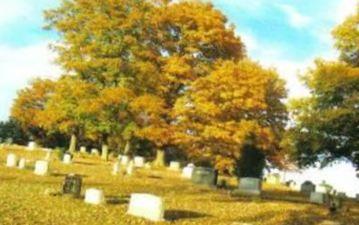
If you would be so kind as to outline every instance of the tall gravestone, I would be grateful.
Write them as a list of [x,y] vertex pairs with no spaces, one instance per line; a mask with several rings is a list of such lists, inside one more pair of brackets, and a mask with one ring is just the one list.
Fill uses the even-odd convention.
[[195,169],[195,165],[193,164],[188,164],[187,166],[183,168],[182,173],[182,177],[187,179],[191,179],[193,174],[193,170]]
[[301,186],[301,192],[305,194],[309,195],[313,192],[315,192],[316,188],[316,186],[310,181],[305,181]]
[[18,168],[21,169],[25,169],[26,165],[26,159],[25,158],[21,158],[19,161]]
[[70,196],[76,197],[80,197],[82,185],[82,178],[80,175],[74,174],[70,174],[65,177],[65,178],[63,186],[63,191],[62,189],[63,194],[72,195]]
[[202,167],[196,167],[193,171],[192,178],[192,182],[196,184],[210,186],[216,186],[217,184],[218,175],[218,171],[212,168]]

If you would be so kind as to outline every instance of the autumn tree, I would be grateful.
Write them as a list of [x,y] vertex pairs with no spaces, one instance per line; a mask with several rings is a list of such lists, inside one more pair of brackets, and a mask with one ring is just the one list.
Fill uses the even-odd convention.
[[37,139],[45,139],[46,135],[46,131],[40,128],[40,119],[39,115],[41,111],[43,111],[48,100],[51,96],[54,90],[55,85],[55,81],[47,79],[36,79],[31,82],[29,86],[19,91],[13,103],[11,110],[11,117],[19,123],[23,130],[29,134],[29,136],[32,136]]
[[72,76],[63,76],[56,84],[50,97],[48,98],[44,107],[39,113],[38,118],[38,125],[49,132],[55,132],[57,131],[67,135],[71,136],[69,151],[73,153],[76,149],[77,141],[79,135],[84,132],[85,126],[88,120],[87,114],[88,110],[88,103],[91,99],[96,98],[98,94],[98,90],[96,86]]
[[292,149],[294,158],[302,167],[312,165],[316,162],[320,162],[323,167],[334,161],[340,159],[345,159],[350,161],[359,169],[359,105],[359,35],[358,31],[359,19],[359,9],[356,14],[347,18],[343,23],[334,29],[333,34],[336,41],[336,47],[341,52],[339,61],[329,61],[317,60],[314,67],[310,69],[303,77],[304,84],[310,91],[311,95],[305,98],[297,99],[292,102],[293,115],[295,120],[295,126],[288,133],[288,146]]
[[[209,3],[195,2],[148,1],[116,0],[95,1],[89,0],[71,0],[65,1],[56,9],[45,12],[49,29],[54,29],[60,34],[61,40],[59,44],[54,46],[59,54],[58,62],[67,70],[72,72],[85,81],[96,84],[102,88],[121,87],[131,89],[136,96],[153,96],[159,99],[165,104],[166,112],[161,114],[161,119],[155,120],[160,124],[150,124],[151,128],[156,127],[157,132],[137,132],[143,138],[151,140],[159,140],[171,132],[166,135],[162,132],[171,128],[174,118],[170,115],[175,102],[186,90],[190,83],[199,77],[207,75],[211,70],[214,62],[227,59],[240,60],[245,54],[244,47],[240,39],[236,36],[233,28],[228,25],[226,17]],[[159,146],[163,149],[172,144],[173,138],[167,138],[162,140]],[[138,124],[141,129],[149,130],[142,124]],[[139,121],[137,117],[133,117],[135,121]],[[154,134],[159,134],[155,139]],[[162,143],[167,139],[168,143]],[[147,106],[151,108],[151,103]],[[147,136],[142,134],[152,134]]]
[[298,162],[300,166],[308,166],[320,161],[323,167],[340,158],[344,158],[352,162],[359,168],[359,154],[358,150],[359,144],[359,68],[354,68],[343,62],[333,62],[317,61],[316,66],[307,73],[304,78],[305,84],[311,91],[311,96],[306,98],[294,100],[292,103],[292,113],[296,122],[296,126],[289,131],[290,146],[293,150],[294,159]]
[[[240,169],[240,175],[260,177],[265,163],[265,159],[277,165],[281,165],[283,156],[280,150],[279,143],[286,123],[287,115],[286,109],[282,101],[286,95],[284,84],[275,71],[263,69],[259,65],[248,60],[243,60],[239,62],[225,61],[216,64],[215,69],[207,76],[200,78],[193,82],[189,89],[176,103],[175,111],[177,132],[178,141],[185,145],[189,155],[193,158],[212,162],[216,168],[228,173]],[[262,165],[253,173],[246,174],[242,161],[251,160],[250,153],[254,153],[255,157],[261,160],[252,165]],[[250,158],[242,158],[248,156]]]

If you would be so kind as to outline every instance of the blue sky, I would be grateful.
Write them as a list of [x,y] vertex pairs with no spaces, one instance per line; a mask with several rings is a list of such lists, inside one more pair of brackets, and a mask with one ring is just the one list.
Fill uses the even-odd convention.
[[[306,91],[297,79],[297,74],[301,73],[311,66],[315,58],[335,59],[338,55],[333,48],[333,41],[330,35],[331,29],[342,21],[347,16],[355,11],[356,0],[250,0],[213,0],[214,5],[224,13],[231,23],[235,25],[237,34],[241,36],[247,47],[248,53],[251,58],[260,62],[265,67],[276,67],[281,76],[287,81],[287,86],[291,98],[305,95]],[[52,63],[56,55],[48,49],[48,44],[57,37],[54,33],[42,30],[43,23],[42,10],[58,5],[58,0],[0,0],[0,109],[0,120],[7,120],[12,101],[18,90],[26,86],[29,81],[35,77],[56,77],[61,73],[61,69]],[[347,164],[343,164],[317,172],[310,170],[301,175],[302,179],[314,179],[319,180],[340,177],[337,183],[337,187],[353,195],[359,184],[355,176],[354,168]]]

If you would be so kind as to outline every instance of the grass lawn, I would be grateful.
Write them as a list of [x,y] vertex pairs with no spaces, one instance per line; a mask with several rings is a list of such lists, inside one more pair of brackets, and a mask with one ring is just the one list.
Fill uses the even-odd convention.
[[[145,220],[126,215],[130,193],[150,193],[163,197],[166,209],[166,221],[157,224],[167,224],[240,225],[244,224],[257,225],[317,225],[326,220],[339,222],[343,225],[359,225],[359,204],[349,200],[345,202],[345,209],[333,216],[329,216],[326,207],[306,203],[306,198],[299,193],[291,192],[284,187],[276,187],[264,185],[263,199],[236,198],[230,197],[227,190],[216,190],[192,185],[189,181],[182,179],[179,173],[162,170],[138,170],[130,177],[121,175],[115,176],[111,175],[113,162],[103,162],[99,158],[90,156],[76,156],[72,165],[63,165],[54,155],[50,165],[51,175],[42,177],[34,175],[33,170],[34,160],[45,158],[45,153],[40,151],[31,152],[18,149],[1,149],[0,154],[0,225],[76,225],[99,225],[116,224],[120,225],[141,224],[154,224]],[[52,189],[60,191],[64,178],[67,173],[77,173],[83,175],[83,193],[86,188],[94,187],[103,189],[109,202],[105,205],[97,206],[85,204],[83,199],[77,199],[61,196],[52,196],[45,194],[46,190]],[[26,170],[5,167],[6,157],[9,152],[15,153],[19,157],[25,157],[31,161]]]

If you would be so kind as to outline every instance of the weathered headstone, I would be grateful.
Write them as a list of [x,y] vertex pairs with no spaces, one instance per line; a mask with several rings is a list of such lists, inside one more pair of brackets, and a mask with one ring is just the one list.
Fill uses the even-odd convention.
[[101,158],[103,160],[108,161],[109,155],[109,150],[107,145],[103,145],[102,147]]
[[63,157],[63,163],[66,164],[71,164],[72,162],[72,155],[67,153],[65,153]]
[[192,178],[192,182],[196,184],[211,186],[215,186],[217,185],[218,173],[217,171],[211,168],[201,167],[196,167],[193,171]]
[[181,167],[181,166],[180,162],[175,161],[171,161],[169,166],[169,170],[176,171],[180,171]]
[[139,217],[147,219],[155,222],[164,221],[164,210],[165,212],[163,200],[159,197],[153,195],[147,194],[132,194],[130,199],[129,208],[127,213],[130,215]]
[[81,193],[82,183],[82,177],[79,175],[74,174],[70,174],[65,177],[65,178],[63,186],[63,191],[62,189],[63,194],[68,194],[73,196],[74,197],[79,197]]
[[32,141],[33,142],[29,142],[28,145],[27,150],[33,151],[33,149],[34,151],[36,147],[36,143]]
[[241,179],[240,177],[238,189],[234,191],[233,192],[234,195],[253,196],[259,196],[261,195],[262,187],[262,180],[258,178],[244,177],[242,177]]
[[94,148],[92,149],[91,150],[91,155],[99,156],[99,152],[98,149]]
[[127,166],[130,161],[130,158],[127,156],[122,156],[121,159],[121,165],[123,166]]
[[85,190],[85,203],[97,205],[105,203],[105,199],[103,191],[99,189],[92,188]]
[[17,165],[17,157],[16,155],[11,153],[12,154],[8,154],[6,164],[6,166],[11,168],[12,167],[16,167]]
[[135,156],[134,159],[134,166],[138,168],[140,168],[144,167],[145,163],[145,161],[144,157],[139,156]]
[[187,166],[183,168],[182,173],[182,177],[187,179],[191,179],[192,177],[193,171],[195,167],[194,164],[188,164]]
[[25,169],[26,165],[26,159],[25,158],[21,158],[19,161],[18,165],[18,169]]
[[86,154],[87,152],[87,150],[85,146],[81,146],[80,149],[80,153]]
[[49,168],[49,162],[44,160],[38,160],[40,161],[36,161],[35,166],[34,174],[39,175],[43,176],[48,174]]
[[310,195],[310,193],[315,192],[316,188],[316,186],[310,181],[305,181],[301,186],[301,192],[305,194]]
[[120,170],[120,163],[119,162],[115,162],[113,165],[113,167],[112,174],[115,175],[119,174]]
[[326,193],[312,192],[310,194],[310,202],[318,204],[323,204],[327,203],[328,199],[328,195]]
[[356,194],[356,200],[359,201],[359,194]]
[[281,183],[281,179],[280,174],[276,173],[272,174],[269,174],[266,178],[266,183],[274,185],[279,185]]
[[134,163],[133,161],[130,161],[127,166],[126,169],[126,174],[128,175],[132,175],[134,171],[135,168]]

